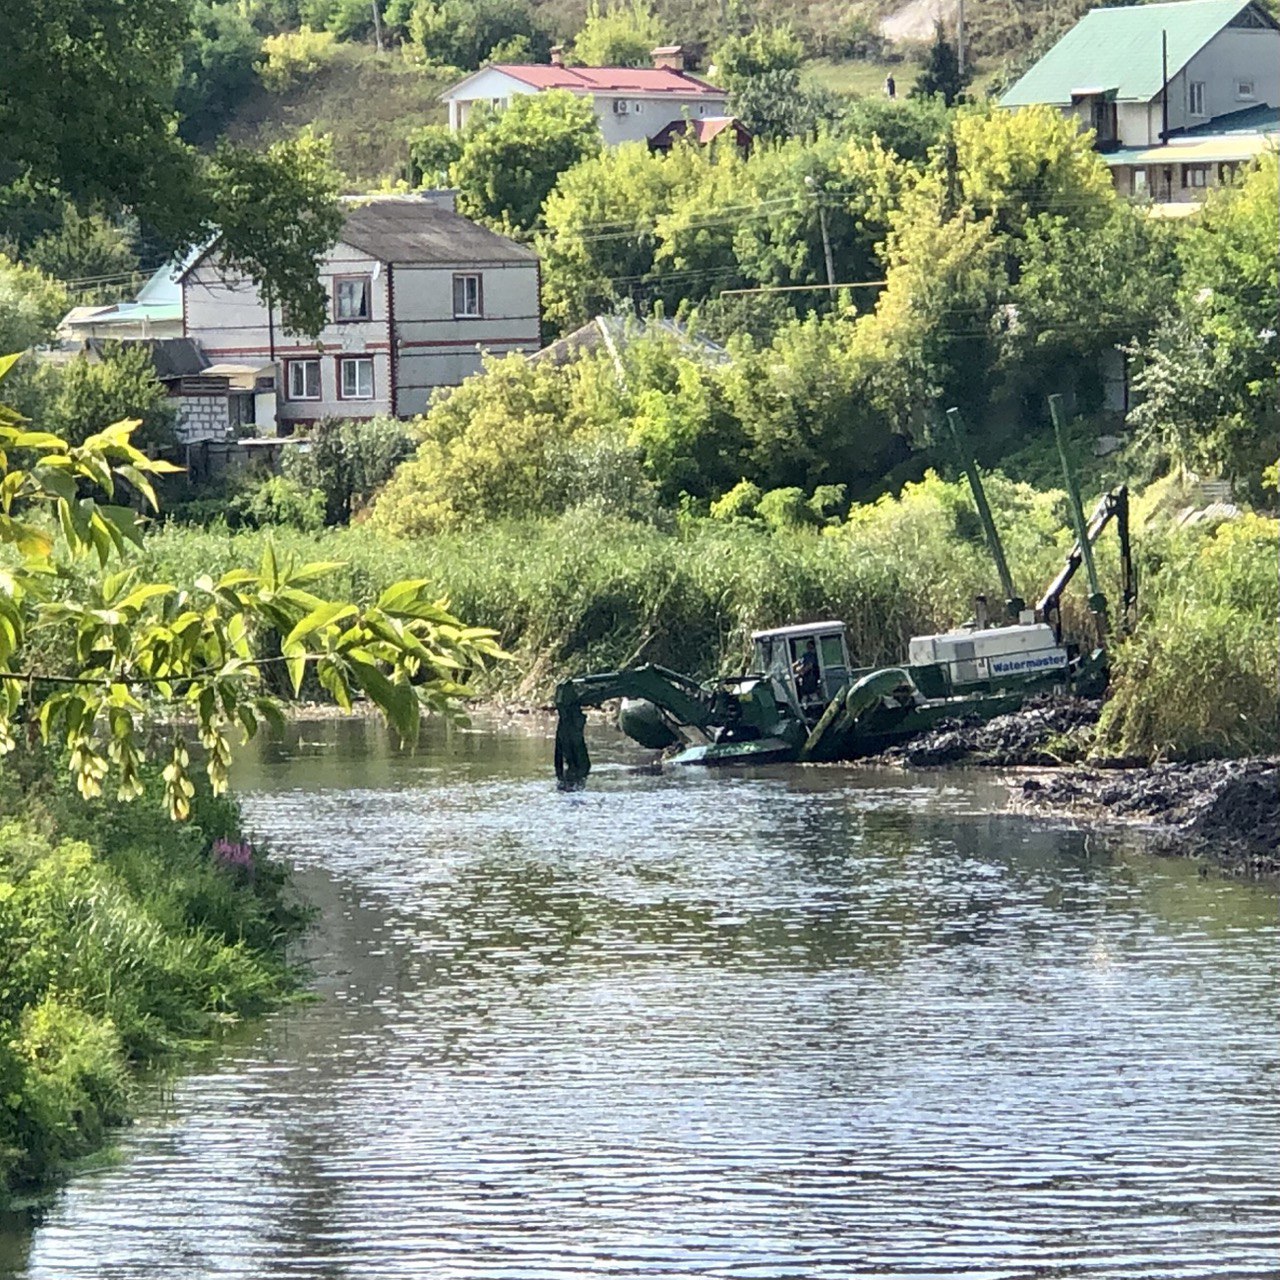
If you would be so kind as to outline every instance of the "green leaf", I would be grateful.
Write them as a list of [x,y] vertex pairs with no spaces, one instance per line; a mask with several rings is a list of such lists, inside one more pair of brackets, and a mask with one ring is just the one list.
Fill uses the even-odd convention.
[[292,629],[284,641],[284,646],[286,650],[314,632],[347,617],[353,616],[358,612],[354,605],[334,602],[324,602],[303,617]]
[[304,646],[299,643],[291,644],[286,643],[282,647],[282,651],[291,680],[294,696],[298,695],[305,673],[307,657]]

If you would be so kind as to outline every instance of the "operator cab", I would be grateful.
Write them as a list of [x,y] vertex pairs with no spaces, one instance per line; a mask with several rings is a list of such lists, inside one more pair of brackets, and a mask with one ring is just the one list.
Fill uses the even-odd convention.
[[[787,694],[787,699],[803,706],[826,705],[848,681],[850,668],[843,621],[824,621],[753,633],[753,673],[764,675],[780,684]],[[802,689],[800,681],[807,665],[804,657],[812,643],[817,660],[817,680]]]

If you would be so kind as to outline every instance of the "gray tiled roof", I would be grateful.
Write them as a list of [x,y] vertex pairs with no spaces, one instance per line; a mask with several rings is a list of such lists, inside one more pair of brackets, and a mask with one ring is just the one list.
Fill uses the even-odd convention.
[[536,261],[536,253],[427,199],[412,197],[385,197],[354,205],[349,211],[339,240],[388,264],[470,264],[522,263]]

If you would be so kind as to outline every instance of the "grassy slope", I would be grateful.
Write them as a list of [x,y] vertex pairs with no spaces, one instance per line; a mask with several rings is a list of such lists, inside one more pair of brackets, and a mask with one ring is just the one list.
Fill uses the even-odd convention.
[[379,56],[371,47],[360,45],[342,45],[333,63],[303,83],[280,95],[260,90],[243,102],[226,133],[237,142],[268,143],[308,125],[333,137],[336,161],[356,187],[367,186],[385,177],[396,177],[407,158],[407,138],[423,124],[444,123],[445,111],[437,96],[447,85],[436,76],[406,61],[397,50]]

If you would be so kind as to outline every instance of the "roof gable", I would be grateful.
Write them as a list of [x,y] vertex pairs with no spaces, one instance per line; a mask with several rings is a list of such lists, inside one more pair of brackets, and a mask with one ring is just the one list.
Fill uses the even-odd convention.
[[1168,75],[1173,78],[1206,45],[1245,10],[1264,19],[1263,25],[1276,29],[1276,23],[1249,0],[1178,0],[1172,3],[1143,4],[1091,10],[1001,97],[1001,106],[1012,107],[1043,103],[1062,105],[1070,102],[1074,91],[1089,85],[1123,100],[1148,102],[1158,94],[1163,86],[1162,33],[1168,33]]

